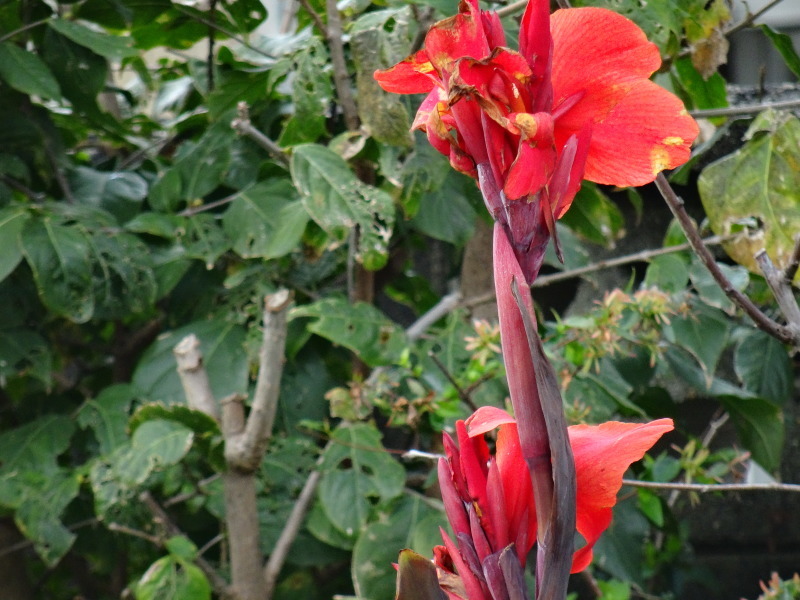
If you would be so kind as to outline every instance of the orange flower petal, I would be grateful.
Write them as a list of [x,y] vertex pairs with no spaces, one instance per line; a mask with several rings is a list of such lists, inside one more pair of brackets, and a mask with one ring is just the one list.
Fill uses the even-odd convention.
[[554,43],[553,66],[554,110],[562,101],[579,96],[579,100],[556,121],[556,142],[559,146],[588,122],[594,123],[584,177],[595,182],[622,186],[641,185],[652,181],[660,171],[680,165],[689,158],[691,144],[698,132],[697,126],[677,97],[647,79],[661,65],[658,49],[633,22],[611,11],[597,8],[581,8],[557,11],[552,15],[551,28]]
[[404,94],[427,93],[435,87],[438,76],[424,48],[394,66],[384,70],[376,70],[373,77],[385,91],[393,93]]
[[569,427],[569,436],[574,455],[577,477],[577,529],[586,541],[586,545],[575,553],[572,569],[573,573],[583,570],[592,561],[592,548],[602,533],[611,523],[611,508],[615,505],[625,472],[632,463],[640,460],[648,449],[665,433],[673,429],[672,419],[662,419],[642,424],[610,422],[595,426],[583,425]]

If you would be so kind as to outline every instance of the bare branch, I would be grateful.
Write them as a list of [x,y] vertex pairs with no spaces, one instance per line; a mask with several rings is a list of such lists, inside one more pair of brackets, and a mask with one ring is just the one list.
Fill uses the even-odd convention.
[[783,315],[787,321],[787,326],[794,336],[795,343],[800,342],[800,308],[796,300],[789,280],[784,277],[784,273],[775,267],[766,251],[762,249],[754,256],[774,296]]
[[[154,522],[161,525],[169,537],[182,536],[187,537],[171,519],[168,514],[153,497],[149,491],[144,491],[139,496],[140,501],[148,508],[153,516]],[[217,572],[211,564],[199,556],[194,559],[194,563],[201,569],[208,579],[212,586],[214,592],[224,599],[233,600],[235,597],[231,595],[227,583]]]
[[283,529],[264,568],[265,589],[263,593],[266,600],[270,600],[274,592],[278,577],[293,542],[297,535],[313,499],[316,488],[322,473],[318,470],[314,470],[309,475],[300,494],[295,503]]
[[696,118],[710,118],[730,116],[756,114],[764,110],[771,109],[778,110],[785,109],[800,108],[800,100],[795,99],[781,101],[767,102],[755,105],[732,106],[723,108],[690,110],[689,114]]
[[317,28],[324,37],[328,38],[328,30],[326,26],[322,20],[320,16],[313,8],[308,0],[298,0],[300,4],[313,20]]
[[415,341],[425,333],[434,323],[454,310],[458,307],[462,300],[460,292],[456,291],[448,294],[441,298],[439,302],[421,316],[407,328],[406,333],[409,341]]
[[800,234],[797,234],[794,239],[794,247],[786,266],[784,270],[784,276],[787,281],[791,283],[794,279],[800,266]]
[[143,539],[158,547],[163,547],[163,540],[156,536],[154,536],[143,531],[136,529],[115,522],[111,522],[106,526],[110,531],[117,532]]
[[19,28],[0,36],[0,43],[6,42],[20,33],[24,32],[49,22],[50,18],[49,17],[33,22],[29,23]]
[[250,120],[248,106],[246,102],[238,102],[237,107],[238,117],[231,122],[231,126],[235,131],[241,135],[245,135],[250,138],[270,153],[273,157],[284,165],[288,165],[289,161],[285,151],[275,142],[269,138],[253,126]]
[[683,201],[674,191],[664,175],[660,172],[655,181],[656,185],[691,244],[693,250],[707,268],[718,285],[733,302],[743,309],[745,313],[752,318],[756,326],[784,343],[797,344],[800,339],[791,329],[774,321],[760,310],[750,299],[733,286],[721,270],[711,254],[704,244],[697,229],[685,209]]
[[[646,261],[654,257],[692,249],[692,245],[687,243],[655,249],[649,249],[626,255],[605,260],[601,260],[585,266],[537,277],[530,288],[541,288],[562,281],[567,280],[602,270],[632,263]],[[464,307],[474,307],[494,300],[496,294],[493,291],[466,299],[460,305]],[[713,236],[700,240],[706,246],[716,245],[737,238],[736,233],[725,236]]]
[[182,339],[173,349],[177,364],[177,369],[189,407],[195,410],[201,411],[217,420],[219,419],[219,410],[212,392],[207,372],[203,363],[203,358],[200,348],[200,340],[192,334]]
[[272,431],[279,396],[281,375],[283,370],[285,345],[287,332],[287,314],[291,299],[289,290],[283,289],[266,296],[264,304],[264,328],[259,358],[258,376],[251,409],[242,435],[226,437],[226,457],[229,463],[242,470],[253,472],[260,464]]
[[328,24],[326,35],[333,65],[333,76],[338,98],[342,109],[346,127],[352,131],[358,130],[359,126],[358,110],[350,86],[350,82],[344,54],[342,22],[336,0],[326,0],[326,8]]
[[777,482],[769,483],[740,484],[734,483],[712,484],[686,483],[656,482],[623,479],[623,484],[633,487],[661,490],[671,490],[686,491],[698,493],[723,492],[748,491],[769,491],[792,492],[800,492],[800,484],[790,484]]
[[472,411],[476,411],[478,407],[472,399],[470,395],[462,389],[448,369],[438,358],[432,351],[428,351],[428,355],[448,380],[455,389],[459,397]]

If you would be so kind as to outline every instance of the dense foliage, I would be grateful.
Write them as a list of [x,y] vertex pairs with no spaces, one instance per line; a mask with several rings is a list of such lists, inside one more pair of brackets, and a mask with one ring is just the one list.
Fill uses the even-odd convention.
[[[0,326],[0,553],[20,598],[117,598],[126,590],[136,598],[203,599],[220,592],[230,568],[224,525],[223,438],[218,421],[186,405],[172,350],[188,333],[198,336],[215,398],[252,394],[255,385],[264,295],[283,288],[293,291],[277,419],[266,456],[256,473],[260,547],[269,556],[310,473],[321,472],[313,506],[286,559],[274,597],[328,598],[335,594],[378,600],[392,596],[397,553],[406,546],[428,556],[444,522],[429,453],[440,452],[441,432],[476,405],[503,406],[507,394],[495,325],[469,317],[487,302],[488,289],[452,291],[460,269],[482,269],[480,245],[463,266],[463,249],[486,216],[477,188],[408,128],[418,100],[384,94],[371,75],[417,49],[427,26],[453,11],[452,1],[367,1],[278,3],[272,16],[258,0],[211,0],[208,4],[162,0],[85,0],[62,2],[0,2]],[[541,311],[541,333],[558,372],[571,422],[673,417],[681,430],[638,468],[640,480],[713,483],[739,474],[747,452],[766,472],[779,475],[784,438],[783,408],[796,395],[787,345],[761,330],[725,295],[674,225],[647,234],[668,250],[639,257],[648,264],[591,304]],[[763,247],[780,270],[789,265],[800,225],[800,121],[790,112],[765,111],[709,121],[707,140],[673,177],[690,198],[700,194],[710,230],[725,239],[720,268],[732,284],[780,321],[781,315],[752,255]],[[687,532],[676,515],[682,499],[641,487],[618,506],[625,519],[597,544],[594,574],[605,598],[627,598],[631,594],[678,595],[694,576]],[[665,65],[655,79],[679,94],[691,110],[726,107],[726,82],[717,70],[727,50],[724,34],[733,26],[725,0],[634,1],[582,0],[573,4],[609,6],[637,22],[661,50]],[[549,273],[585,268],[584,280],[597,285],[596,254],[609,252],[655,199],[585,184],[559,228],[565,263],[548,256]],[[760,26],[799,78],[800,60],[787,37]],[[422,331],[410,325],[444,297],[453,303]],[[715,431],[728,419],[736,433],[733,444],[712,445]],[[698,425],[692,403],[710,399],[713,416]],[[505,28],[514,31],[519,10],[503,10]]]

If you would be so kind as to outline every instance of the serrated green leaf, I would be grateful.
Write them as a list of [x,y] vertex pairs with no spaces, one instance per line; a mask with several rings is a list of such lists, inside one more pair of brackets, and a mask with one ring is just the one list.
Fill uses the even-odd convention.
[[371,505],[370,500],[389,500],[401,494],[405,481],[405,469],[391,457],[382,446],[380,432],[372,426],[362,423],[340,425],[333,433],[330,444],[323,455],[321,467],[323,473],[319,486],[319,497],[326,515],[335,526],[347,535],[357,532],[366,523]]
[[749,220],[761,225],[749,235],[742,235],[724,244],[724,248],[735,261],[755,273],[761,273],[754,259],[755,252],[765,249],[778,268],[784,267],[789,260],[794,244],[794,236],[800,233],[800,171],[800,121],[790,113],[781,114],[768,112],[762,114],[751,127],[748,141],[741,149],[710,165],[703,170],[698,181],[698,189],[712,228],[717,235],[727,235],[742,228],[741,223]]
[[136,389],[128,384],[117,384],[104,389],[95,399],[86,401],[77,414],[77,423],[83,429],[92,428],[99,443],[100,454],[109,454],[119,447],[127,443],[128,410],[132,401],[137,395]]
[[370,366],[377,366],[381,364],[388,364],[398,359],[406,344],[406,340],[403,330],[391,321],[379,310],[370,304],[360,302],[353,304],[342,298],[330,297],[314,303],[293,308],[290,314],[291,319],[308,317],[315,318],[308,326],[309,330],[339,345],[349,348],[358,355],[360,359]]
[[194,437],[194,433],[186,427],[174,421],[160,420],[153,420],[143,423],[133,434],[130,448],[123,456],[119,456],[116,465],[119,479],[133,485],[141,485],[154,470],[177,463],[184,457],[191,447]]
[[760,397],[771,401],[781,406],[791,398],[793,390],[793,373],[789,355],[783,345],[774,338],[766,333],[753,328],[742,336],[736,348],[734,356],[734,368],[737,376],[742,382],[747,390]]
[[367,269],[375,270],[385,265],[394,219],[393,200],[388,193],[359,181],[343,159],[325,147],[314,144],[296,146],[291,159],[291,172],[294,183],[303,196],[303,203],[311,218],[330,235],[340,241],[345,239],[353,227],[359,227],[359,236],[356,257]]
[[118,60],[138,54],[138,50],[133,47],[133,38],[117,35],[112,35],[95,30],[76,22],[63,19],[52,19],[48,22],[48,26],[74,42],[91,50],[97,54],[111,60]]
[[177,374],[173,349],[186,335],[195,334],[201,341],[201,349],[214,396],[219,399],[223,398],[233,393],[246,393],[248,377],[248,361],[244,346],[245,334],[242,326],[221,319],[217,320],[195,322],[161,336],[144,352],[135,369],[132,381],[145,397],[168,404],[185,404],[184,392]]
[[46,64],[35,54],[24,50],[11,42],[0,43],[0,77],[11,87],[25,94],[40,96],[44,98],[57,100],[61,99],[61,91],[58,82]]
[[719,399],[728,411],[739,436],[745,448],[751,452],[753,459],[766,470],[770,472],[776,471],[780,464],[785,434],[783,415],[779,407],[765,399],[759,398],[744,398],[736,396],[720,396]]
[[228,236],[233,242],[233,250],[244,258],[259,258],[270,259],[279,257],[289,253],[297,247],[308,222],[308,215],[301,203],[295,200],[295,194],[287,180],[271,180],[256,185],[239,193],[223,217],[223,228]]
[[30,220],[25,223],[20,234],[22,249],[35,280],[39,294],[44,304],[55,313],[66,317],[77,323],[87,322],[93,315],[95,308],[92,274],[92,268],[90,260],[91,250],[88,238],[78,227],[61,225],[46,217],[42,219]]
[[29,212],[21,207],[12,206],[0,210],[0,282],[4,279],[14,270],[21,260],[23,255],[19,237],[24,225],[30,217]]

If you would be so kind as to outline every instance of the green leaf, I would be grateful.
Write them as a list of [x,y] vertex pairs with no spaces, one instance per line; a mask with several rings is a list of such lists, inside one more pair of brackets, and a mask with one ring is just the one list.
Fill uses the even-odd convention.
[[233,250],[244,258],[259,258],[270,259],[280,257],[293,251],[298,245],[308,222],[308,216],[302,204],[294,199],[295,195],[288,180],[270,180],[256,185],[239,193],[225,214],[223,220],[223,227],[229,239],[233,240]]
[[142,484],[154,469],[178,463],[190,449],[194,438],[193,432],[186,427],[174,421],[161,420],[152,420],[144,423],[136,429],[132,436],[130,450],[123,459],[117,465],[120,478],[134,484]]
[[133,47],[133,38],[117,35],[112,35],[100,32],[75,22],[62,19],[51,19],[48,23],[49,27],[76,43],[89,49],[99,55],[111,60],[118,61],[124,58],[138,54],[138,50]]
[[161,558],[152,564],[135,586],[134,591],[135,600],[160,600],[168,598],[172,600],[211,600],[211,587],[206,577],[198,567],[189,562],[171,555]]
[[393,200],[388,193],[359,181],[343,159],[325,147],[313,143],[295,147],[291,161],[291,174],[297,188],[302,194],[304,206],[313,220],[335,239],[341,241],[345,239],[353,227],[359,227],[359,237],[356,257],[367,269],[374,270],[381,268],[386,262],[388,254],[388,244],[394,222]]
[[686,263],[682,258],[673,254],[667,254],[655,257],[650,262],[647,268],[644,281],[644,285],[648,287],[656,287],[669,293],[678,293],[684,291],[689,279],[689,275]]
[[642,488],[637,490],[639,509],[652,523],[658,527],[663,527],[664,523],[664,515],[662,503],[660,497],[651,490]]
[[[735,306],[697,256],[693,254],[689,274],[693,285],[701,299],[707,304],[731,314],[735,311]],[[749,285],[749,274],[743,266],[733,266],[717,263],[720,270],[737,290],[742,291]]]
[[40,334],[28,329],[16,328],[4,329],[0,335],[0,377],[4,380],[18,376],[30,376],[39,380],[47,387],[51,387],[54,370],[51,346]]
[[348,348],[357,354],[369,366],[388,364],[398,360],[407,343],[403,330],[391,321],[379,310],[370,304],[359,302],[351,305],[345,298],[329,297],[311,304],[292,308],[290,315],[291,319],[308,317],[315,318],[308,326],[309,330],[337,344]]
[[167,540],[164,545],[171,555],[180,560],[191,561],[197,556],[198,549],[193,542],[184,536],[174,536]]
[[11,87],[25,94],[40,96],[44,98],[57,100],[61,99],[61,92],[58,82],[46,64],[35,54],[24,50],[11,42],[0,43],[0,77]]
[[292,146],[315,141],[325,133],[325,116],[334,93],[328,67],[328,57],[324,46],[316,37],[310,42],[296,57],[295,68],[292,73],[292,96],[294,113],[287,122],[278,142],[281,147]]
[[137,365],[131,381],[147,398],[168,404],[185,402],[184,392],[177,374],[173,349],[186,335],[195,334],[201,341],[201,349],[214,396],[219,399],[223,398],[233,393],[246,393],[248,377],[248,361],[244,346],[245,332],[241,326],[220,319],[195,322],[160,336],[143,354]]
[[15,514],[15,522],[23,535],[34,542],[34,548],[45,564],[52,567],[66,554],[77,536],[61,523],[60,516],[78,494],[80,481],[76,474],[68,474],[58,471],[45,476],[40,473],[26,473],[21,476],[21,482],[24,486],[19,506]]
[[624,217],[617,206],[594,183],[584,181],[570,208],[562,218],[562,222],[582,238],[591,242],[612,248],[617,240],[625,234],[624,227]]
[[108,74],[108,64],[104,58],[58,33],[53,28],[47,28],[41,48],[41,55],[60,85],[61,91],[73,104],[78,114],[86,113],[96,118],[101,114],[97,104],[97,96],[105,86]]
[[710,385],[722,352],[727,344],[731,326],[729,321],[718,310],[695,301],[692,306],[692,310],[686,316],[680,315],[672,317],[669,326],[664,330],[668,339],[693,355],[704,372],[707,384]]
[[749,130],[746,144],[739,150],[705,168],[698,179],[698,189],[712,229],[719,235],[726,235],[742,229],[742,223],[754,221],[760,225],[757,230],[726,243],[723,247],[733,259],[755,273],[760,273],[753,256],[764,248],[778,268],[783,268],[789,260],[794,244],[793,238],[800,232],[800,172],[795,166],[800,163],[800,121],[790,113],[765,112],[758,117]]
[[[395,589],[395,571],[392,565],[397,556],[398,548],[410,548],[419,552],[429,553],[431,546],[419,547],[414,545],[415,537],[421,525],[432,530],[437,543],[441,543],[438,528],[447,521],[444,514],[430,507],[418,496],[408,494],[403,496],[393,509],[378,521],[369,524],[359,536],[354,548],[351,566],[353,583],[359,598],[378,600],[391,597]],[[440,594],[439,587],[434,576],[435,591]],[[419,597],[425,597],[424,590],[417,590],[424,593]]]
[[21,260],[23,255],[19,238],[21,230],[30,217],[28,211],[20,207],[12,206],[0,210],[0,282],[4,279],[14,270]]
[[128,425],[132,434],[148,421],[158,420],[175,422],[193,431],[198,436],[220,434],[219,425],[215,419],[204,412],[192,409],[187,406],[176,404],[168,406],[156,403],[149,403],[140,406],[130,418]]
[[182,239],[185,250],[185,256],[202,260],[205,264],[207,269],[211,270],[219,257],[231,248],[231,241],[225,233],[218,219],[213,215],[206,213],[198,213],[183,219],[184,229]]
[[75,428],[69,418],[63,416],[49,415],[0,434],[0,456],[2,460],[0,467],[1,472],[21,471],[30,470],[44,475],[48,475],[58,470],[57,457],[66,451]]
[[114,172],[99,171],[83,166],[78,166],[69,173],[68,181],[74,197],[79,202],[86,203],[104,209],[116,217],[119,223],[124,223],[136,215],[139,211],[143,200],[147,197],[148,189],[147,183],[139,174],[130,171]]
[[78,323],[86,322],[93,316],[95,308],[89,240],[78,227],[60,225],[46,217],[40,220],[29,220],[22,229],[21,234],[22,250],[31,269],[42,301],[49,309]]
[[128,424],[128,413],[131,402],[136,396],[136,389],[128,384],[118,384],[105,388],[94,400],[87,400],[80,409],[77,415],[77,424],[84,429],[91,428],[99,444],[100,454],[109,454],[128,442],[127,428]]
[[794,47],[790,36],[773,30],[769,25],[763,24],[758,26],[766,36],[772,43],[775,48],[782,56],[787,67],[791,70],[794,75],[800,79],[800,57]]
[[156,298],[157,284],[150,262],[148,248],[135,236],[125,233],[108,234],[101,232],[90,238],[92,254],[95,307],[94,316],[98,318],[120,318],[132,314],[142,313],[152,308]]
[[719,108],[728,106],[726,83],[723,77],[716,72],[707,79],[700,74],[692,63],[692,58],[685,57],[675,61],[673,67],[674,78],[680,94],[689,107],[697,109]]
[[474,206],[480,202],[479,193],[473,181],[460,174],[453,171],[444,163],[437,160],[433,164],[441,164],[441,168],[447,169],[447,176],[444,181],[420,197],[418,210],[411,222],[415,229],[431,237],[457,245],[464,245],[473,234],[477,212]]
[[148,203],[153,210],[161,212],[171,212],[177,209],[182,199],[182,183],[180,171],[176,168],[170,168],[161,173],[151,187],[148,198]]
[[746,449],[751,452],[753,459],[769,472],[775,472],[779,466],[782,452],[785,434],[783,415],[779,407],[767,400],[760,398],[750,398],[735,396],[720,396],[719,399],[728,411],[739,436]]
[[231,158],[230,145],[236,139],[235,134],[227,121],[221,121],[211,125],[197,142],[186,142],[181,146],[178,159],[175,164],[181,178],[181,196],[183,200],[192,203],[210,193],[222,182],[229,167]]
[[750,329],[740,339],[734,354],[734,367],[736,374],[747,390],[757,396],[771,401],[778,405],[784,404],[792,397],[793,389],[793,371],[789,355],[783,345],[774,338],[766,333],[756,329]]
[[152,212],[141,212],[132,219],[125,223],[125,229],[135,233],[142,233],[168,239],[173,239],[177,236],[181,229],[183,222],[181,218],[174,215]]
[[381,444],[381,433],[373,426],[362,423],[340,425],[333,433],[330,444],[323,455],[321,469],[323,473],[319,485],[319,497],[326,515],[337,528],[349,536],[355,533],[366,523],[371,507],[371,501],[389,500],[401,494],[405,481],[405,469],[388,454]]

